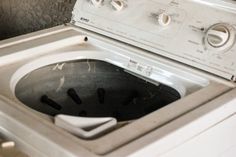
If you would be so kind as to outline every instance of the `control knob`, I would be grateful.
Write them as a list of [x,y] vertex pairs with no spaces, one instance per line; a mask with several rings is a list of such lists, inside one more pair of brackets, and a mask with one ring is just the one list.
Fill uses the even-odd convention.
[[171,16],[165,13],[162,13],[158,15],[158,21],[159,25],[164,26],[162,27],[168,26],[171,22]]
[[97,8],[101,6],[102,6],[103,0],[91,0],[91,3]]
[[231,25],[223,23],[219,23],[212,26],[208,29],[204,38],[204,43],[207,49],[212,50],[214,50],[218,52],[221,51],[223,52],[228,50],[234,45],[235,41],[235,29]]
[[111,3],[112,8],[117,11],[119,11],[123,10],[124,6],[125,8],[125,4],[124,0],[112,0]]

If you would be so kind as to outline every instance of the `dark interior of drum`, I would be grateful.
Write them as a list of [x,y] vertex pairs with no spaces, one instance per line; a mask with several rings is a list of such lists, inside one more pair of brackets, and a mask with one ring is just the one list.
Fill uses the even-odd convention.
[[121,68],[106,62],[95,60],[79,60],[77,61],[73,61],[45,66],[30,73],[23,77],[17,84],[15,90],[16,97],[23,103],[29,107],[40,112],[53,116],[59,114],[63,114],[86,117],[115,117],[119,121],[133,120],[141,117],[165,106],[181,98],[176,90],[164,85],[153,84],[126,72]]

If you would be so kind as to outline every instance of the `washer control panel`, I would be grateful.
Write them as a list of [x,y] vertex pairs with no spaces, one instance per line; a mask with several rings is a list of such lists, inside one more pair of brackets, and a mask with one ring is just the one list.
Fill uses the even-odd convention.
[[206,50],[211,50],[216,53],[221,52],[226,52],[231,49],[234,45],[235,41],[235,28],[232,26],[226,23],[219,23],[210,27],[206,32],[204,39],[204,44],[206,48]]
[[74,8],[72,22],[76,25],[104,35],[133,45],[147,50],[152,52],[175,60],[217,75],[233,81],[236,81],[236,1],[226,0],[147,0],[78,0]]

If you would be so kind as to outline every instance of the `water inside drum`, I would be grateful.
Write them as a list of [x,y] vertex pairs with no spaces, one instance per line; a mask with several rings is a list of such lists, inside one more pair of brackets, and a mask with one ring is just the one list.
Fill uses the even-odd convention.
[[157,85],[152,84],[140,78],[134,76],[126,72],[121,68],[106,62],[95,60],[79,60],[70,62],[54,64],[43,67],[32,72],[23,77],[16,85],[15,94],[19,100],[29,107],[40,112],[53,116],[59,114],[63,114],[86,117],[115,117],[119,121],[124,121],[136,119],[165,106],[174,101],[178,100],[180,97],[179,93],[175,90],[167,86],[161,84]]

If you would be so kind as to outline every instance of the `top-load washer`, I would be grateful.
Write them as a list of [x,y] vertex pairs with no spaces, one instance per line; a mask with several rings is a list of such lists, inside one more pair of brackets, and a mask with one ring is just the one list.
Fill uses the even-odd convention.
[[[78,0],[74,8],[71,23],[57,27],[2,41],[0,45],[0,73],[1,99],[0,103],[1,115],[0,119],[2,136],[15,141],[22,150],[32,156],[111,156],[151,156],[202,155],[213,156],[226,153],[233,154],[231,147],[235,144],[234,140],[221,141],[224,145],[218,145],[219,141],[211,140],[219,136],[223,130],[234,130],[231,125],[234,118],[235,109],[235,72],[236,68],[235,59],[236,54],[235,37],[235,3],[226,1],[166,0],[168,1],[154,0],[147,1],[123,0]],[[208,151],[200,145],[208,142],[213,147]],[[234,138],[232,131],[227,132],[230,138]]]

